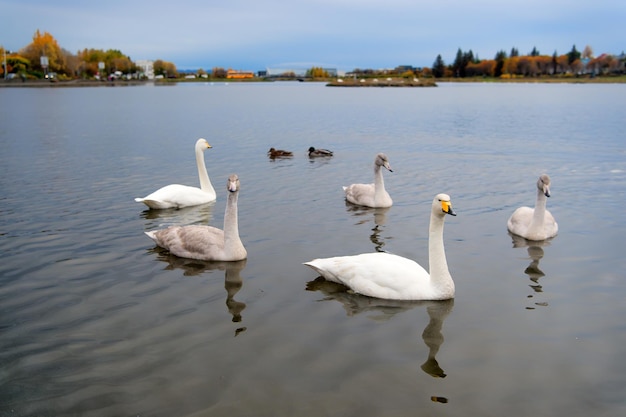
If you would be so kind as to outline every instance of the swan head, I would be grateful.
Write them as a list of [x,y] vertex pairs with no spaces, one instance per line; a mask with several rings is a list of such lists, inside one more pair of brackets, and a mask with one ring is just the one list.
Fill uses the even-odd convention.
[[197,150],[201,150],[203,151],[213,147],[203,138],[201,138],[197,140],[196,144],[196,148]]
[[376,156],[375,162],[375,166],[377,167],[381,166],[387,169],[388,171],[393,172],[393,171],[390,166],[388,158],[385,153],[378,153]]
[[434,198],[432,208],[433,206],[433,213],[440,214],[438,215],[443,216],[446,214],[453,215],[451,216],[456,216],[456,213],[453,211],[449,195],[441,193],[443,194],[439,194]]
[[537,183],[537,187],[546,197],[550,197],[550,177],[546,174],[542,174],[539,178]]
[[238,177],[237,174],[232,174],[228,177],[227,184],[227,188],[229,192],[235,192],[239,191],[240,187],[240,182]]

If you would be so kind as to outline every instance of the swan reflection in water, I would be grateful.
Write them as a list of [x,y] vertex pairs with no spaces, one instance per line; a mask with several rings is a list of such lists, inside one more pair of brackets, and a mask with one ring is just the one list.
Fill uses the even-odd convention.
[[[421,365],[421,369],[430,376],[438,378],[445,378],[446,374],[437,361],[436,356],[444,340],[442,329],[444,321],[452,311],[455,299],[440,301],[405,301],[378,299],[348,292],[348,288],[340,284],[328,281],[320,277],[307,283],[306,291],[319,291],[326,296],[320,301],[336,300],[342,304],[348,316],[353,316],[364,312],[376,313],[368,318],[377,321],[386,321],[398,314],[421,306],[425,306],[430,319],[422,334],[422,338],[429,350],[428,356],[425,362]],[[444,402],[441,397],[432,397],[433,401]]]
[[[538,294],[543,293],[543,286],[538,282],[546,274],[540,269],[539,264],[540,260],[544,257],[544,247],[550,246],[551,240],[539,241],[530,241],[509,232],[509,234],[512,238],[513,248],[522,248],[526,247],[528,255],[531,260],[530,264],[525,268],[524,273],[529,276],[532,283],[528,285],[533,289],[534,293],[529,295],[528,298],[533,298]],[[548,306],[548,302],[535,302],[534,306]],[[526,309],[531,310],[535,309],[535,307],[526,307]]]
[[173,208],[157,210],[152,210],[148,209],[141,212],[140,216],[147,220],[159,220],[159,222],[146,222],[145,227],[146,230],[151,230],[158,227],[166,227],[171,225],[192,224],[210,224],[213,216],[213,211],[215,207],[215,201],[196,206],[180,208],[180,209]]
[[386,238],[381,238],[380,234],[383,229],[386,222],[386,215],[390,208],[391,207],[383,208],[372,208],[356,205],[346,201],[346,210],[359,220],[355,223],[358,225],[367,223],[371,221],[370,215],[373,215],[374,227],[370,230],[373,232],[370,236],[370,240],[374,245],[376,252],[385,252],[384,248]]
[[[224,270],[224,285],[226,292],[226,305],[229,312],[232,316],[232,321],[237,323],[242,321],[242,312],[246,307],[245,303],[235,300],[235,295],[241,290],[243,283],[240,273],[245,268],[247,260],[232,262],[212,262],[183,258],[171,254],[165,249],[159,247],[155,247],[149,251],[157,254],[157,260],[167,263],[166,270],[183,269],[183,276],[197,276],[202,274],[207,271]],[[236,330],[236,335],[247,329],[243,327]]]

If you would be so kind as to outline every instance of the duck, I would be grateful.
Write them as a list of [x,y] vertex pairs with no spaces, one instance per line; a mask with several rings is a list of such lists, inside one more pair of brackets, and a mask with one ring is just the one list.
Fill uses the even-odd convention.
[[327,149],[323,149],[319,148],[317,149],[311,146],[308,150],[308,156],[311,157],[328,157],[333,156],[333,152]]
[[547,198],[551,196],[550,190],[551,180],[548,174],[542,174],[537,181],[536,185],[537,189],[537,194],[534,208],[524,206],[516,209],[507,221],[507,227],[509,232],[513,234],[524,238],[531,241],[540,241],[549,239],[557,235],[558,231],[558,225],[553,216],[546,208]]
[[389,194],[385,189],[383,177],[381,168],[383,167],[392,173],[393,171],[390,166],[388,158],[385,153],[378,153],[375,158],[374,163],[374,183],[368,184],[353,184],[343,187],[345,194],[346,200],[351,203],[357,205],[375,208],[382,208],[391,207],[393,202]]
[[430,272],[426,271],[420,264],[410,259],[386,252],[378,252],[316,259],[303,263],[316,271],[321,277],[329,281],[342,284],[355,293],[380,299],[399,300],[445,300],[455,298],[455,285],[448,268],[443,241],[443,229],[446,215],[457,216],[452,207],[450,197],[446,194],[438,194],[433,199],[431,208],[428,245]]
[[158,246],[168,250],[171,254],[184,258],[206,261],[240,261],[247,258],[247,252],[239,236],[238,221],[238,196],[240,189],[240,181],[237,174],[232,174],[228,177],[227,184],[228,195],[225,212],[223,230],[211,226],[199,225],[171,226],[165,229],[145,232],[147,236],[155,242]]
[[135,201],[145,204],[150,209],[163,209],[176,208],[176,209],[204,204],[216,201],[216,194],[209,177],[206,167],[203,152],[213,147],[203,138],[196,140],[195,149],[196,162],[200,183],[200,188],[178,184],[171,184],[163,187],[143,198],[135,198]]
[[282,157],[288,157],[293,156],[293,152],[284,150],[278,150],[273,147],[269,149],[268,154],[271,158]]

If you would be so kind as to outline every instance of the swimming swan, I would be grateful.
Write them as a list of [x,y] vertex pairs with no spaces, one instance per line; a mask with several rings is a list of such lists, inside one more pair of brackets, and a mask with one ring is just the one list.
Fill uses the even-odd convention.
[[534,209],[529,207],[520,207],[516,209],[508,220],[507,225],[509,232],[522,237],[528,240],[537,241],[545,240],[556,236],[558,229],[558,225],[553,216],[546,208],[547,197],[550,197],[550,177],[546,174],[542,174],[537,181],[537,197]]
[[348,202],[358,205],[376,208],[392,207],[393,202],[389,194],[385,189],[381,166],[392,172],[393,171],[390,167],[388,159],[386,155],[382,153],[378,153],[375,158],[374,165],[374,184],[353,184],[343,188]]
[[216,200],[216,193],[210,181],[204,160],[203,151],[212,147],[205,139],[199,138],[195,145],[195,152],[199,178],[201,187],[200,188],[176,184],[171,184],[163,187],[143,198],[135,198],[135,202],[141,202],[145,204],[151,209],[156,209],[179,208],[198,205],[208,203]]
[[429,258],[430,274],[421,266],[412,260],[399,256],[387,253],[369,253],[357,255],[317,259],[304,263],[316,271],[325,279],[345,285],[356,293],[377,298],[399,300],[444,300],[454,298],[455,292],[455,286],[448,269],[444,248],[443,233],[445,214],[456,215],[452,209],[449,196],[445,194],[438,194],[433,200],[430,219],[429,234]]
[[236,174],[231,174],[227,182],[228,196],[224,218],[224,226],[223,230],[210,226],[199,225],[173,226],[162,230],[145,232],[159,246],[168,250],[173,254],[180,257],[208,261],[239,261],[247,258],[247,252],[239,237],[238,224],[237,204],[240,182]]

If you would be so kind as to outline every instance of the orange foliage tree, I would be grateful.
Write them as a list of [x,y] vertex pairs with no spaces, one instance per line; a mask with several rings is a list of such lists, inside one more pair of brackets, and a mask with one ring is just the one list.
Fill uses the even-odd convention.
[[20,55],[29,60],[31,65],[31,69],[36,70],[43,71],[41,57],[47,57],[48,64],[47,71],[52,72],[67,73],[66,61],[66,57],[56,40],[50,33],[46,32],[41,33],[38,29],[34,34],[32,43],[28,45],[20,50]]

